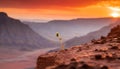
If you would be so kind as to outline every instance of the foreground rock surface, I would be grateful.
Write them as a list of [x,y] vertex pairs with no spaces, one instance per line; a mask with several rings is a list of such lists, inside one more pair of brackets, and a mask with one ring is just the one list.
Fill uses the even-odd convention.
[[120,69],[120,44],[119,40],[120,42],[120,37],[119,37],[120,35],[116,35],[120,33],[120,26],[116,26],[118,27],[113,28],[110,33],[109,33],[107,37],[101,37],[100,39],[96,40],[94,40],[90,43],[85,44],[72,47],[68,49],[63,50],[49,53],[42,55],[39,56],[37,60],[37,65],[36,69]]

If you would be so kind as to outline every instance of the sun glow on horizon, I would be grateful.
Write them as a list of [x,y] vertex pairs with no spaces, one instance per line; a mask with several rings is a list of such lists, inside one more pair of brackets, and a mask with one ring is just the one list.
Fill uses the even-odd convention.
[[120,17],[119,13],[115,12],[114,12],[110,15],[113,17]]
[[120,17],[120,13],[118,12],[120,12],[120,8],[118,7],[108,7],[112,12],[110,15],[115,18],[118,17]]

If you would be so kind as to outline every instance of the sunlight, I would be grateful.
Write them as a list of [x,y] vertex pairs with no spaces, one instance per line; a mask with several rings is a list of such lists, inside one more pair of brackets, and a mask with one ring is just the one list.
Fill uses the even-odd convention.
[[120,13],[114,12],[110,15],[113,17],[119,17],[120,15],[118,14]]
[[120,13],[120,8],[118,7],[107,7],[113,12],[110,14],[111,16],[117,18],[115,17],[120,17],[119,11]]

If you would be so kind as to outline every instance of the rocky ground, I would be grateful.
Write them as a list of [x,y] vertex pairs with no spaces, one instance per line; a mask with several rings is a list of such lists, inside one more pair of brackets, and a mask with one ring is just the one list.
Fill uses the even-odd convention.
[[37,60],[37,64],[36,69],[120,69],[120,26],[116,26],[118,27],[113,28],[110,33],[109,33],[107,37],[101,37],[101,38],[97,40],[93,40],[89,43],[85,44],[72,47],[68,49],[58,51],[49,53],[42,55],[39,56]]

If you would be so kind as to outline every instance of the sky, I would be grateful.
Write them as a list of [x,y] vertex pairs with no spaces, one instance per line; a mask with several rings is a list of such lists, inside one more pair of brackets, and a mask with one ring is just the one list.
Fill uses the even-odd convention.
[[66,20],[66,19],[83,18],[93,18],[110,17],[119,17],[120,15],[120,0],[0,0],[0,11],[1,11],[5,12],[9,14],[9,16],[20,19],[28,19],[35,20],[33,19],[47,20],[62,19]]

